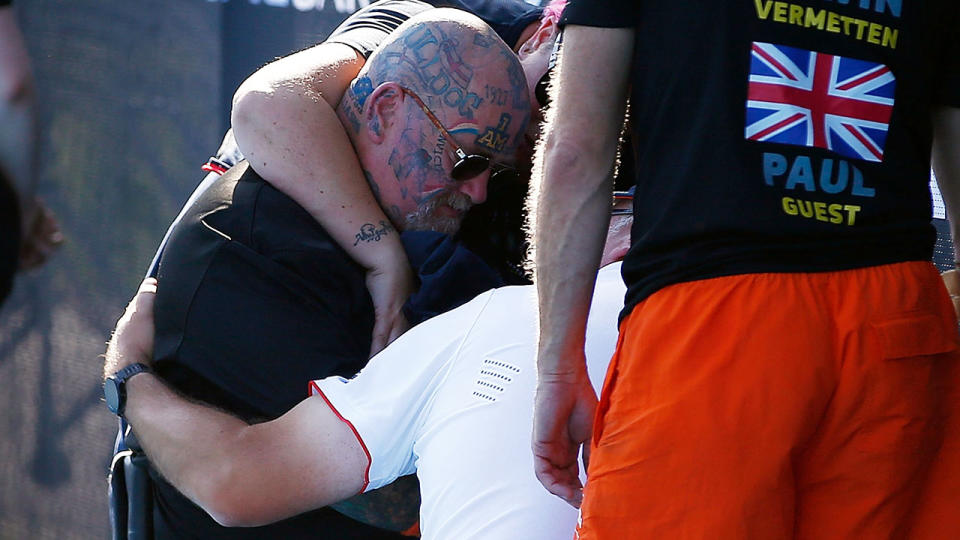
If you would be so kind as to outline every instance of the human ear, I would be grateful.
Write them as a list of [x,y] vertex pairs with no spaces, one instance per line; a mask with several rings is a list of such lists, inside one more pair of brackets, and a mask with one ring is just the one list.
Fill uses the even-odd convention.
[[394,125],[401,110],[404,96],[401,87],[396,83],[388,82],[380,85],[374,90],[368,99],[369,105],[365,117],[368,136],[374,143],[378,144],[384,141],[388,130]]
[[556,22],[550,18],[542,21],[534,33],[520,48],[517,53],[519,59],[523,59],[538,51],[545,43],[551,43],[551,39],[557,33],[558,29]]

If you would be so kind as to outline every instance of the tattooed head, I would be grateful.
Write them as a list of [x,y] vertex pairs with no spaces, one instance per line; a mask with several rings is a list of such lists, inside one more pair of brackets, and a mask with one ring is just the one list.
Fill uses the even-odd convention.
[[398,227],[456,231],[467,208],[486,199],[486,184],[491,174],[490,168],[454,181],[453,169],[458,160],[457,149],[468,155],[483,155],[493,164],[513,166],[530,116],[530,102],[526,80],[517,58],[506,44],[480,19],[459,10],[437,9],[415,16],[399,27],[370,57],[338,105],[338,113],[351,138],[378,199]]

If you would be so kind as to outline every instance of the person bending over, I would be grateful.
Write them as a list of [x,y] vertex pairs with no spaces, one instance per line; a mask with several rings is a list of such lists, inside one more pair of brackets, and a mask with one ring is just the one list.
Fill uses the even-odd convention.
[[[528,448],[535,382],[536,295],[533,286],[512,286],[489,291],[462,306],[415,327],[381,352],[354,378],[331,377],[311,382],[312,396],[275,421],[251,425],[234,416],[182,398],[154,375],[139,374],[127,379],[123,412],[162,473],[221,523],[245,527],[270,522],[390,483],[399,476],[417,471],[422,489],[421,530],[424,538],[492,540],[570,538],[576,525],[577,511],[548,493],[536,480]],[[619,262],[629,246],[630,200],[618,199],[611,222],[587,331],[587,357],[594,388],[598,388],[616,342],[616,320],[624,295]],[[107,376],[136,363],[150,364],[154,282],[146,282],[118,326],[106,356],[104,372]],[[190,454],[208,456],[203,460],[189,459]]]

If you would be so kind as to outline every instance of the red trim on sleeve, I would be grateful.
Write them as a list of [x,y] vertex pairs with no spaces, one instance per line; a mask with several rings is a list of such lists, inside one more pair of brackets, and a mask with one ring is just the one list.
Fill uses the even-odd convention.
[[358,431],[352,423],[342,415],[322,391],[315,381],[310,381],[308,386],[310,396],[319,395],[325,401],[328,406],[340,420],[349,426],[362,448],[367,458],[368,463],[364,472],[364,481],[359,493],[363,493],[369,485],[369,473],[372,462],[372,458],[367,446]]
[[225,173],[228,169],[228,168],[219,163],[217,163],[212,160],[204,164],[201,169],[206,172],[215,172],[221,175]]

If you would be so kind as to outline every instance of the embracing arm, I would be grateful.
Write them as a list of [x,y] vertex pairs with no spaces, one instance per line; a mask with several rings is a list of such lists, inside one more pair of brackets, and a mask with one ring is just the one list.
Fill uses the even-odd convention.
[[372,354],[397,337],[407,327],[401,313],[402,306],[414,287],[414,279],[398,234],[371,192],[351,142],[335,112],[335,108],[364,63],[363,57],[344,44],[324,43],[278,60],[262,68],[245,81],[235,93],[231,121],[238,146],[258,174],[304,207],[351,257],[368,271],[368,286],[377,312]]
[[611,208],[612,177],[625,106],[628,68],[633,45],[633,30],[569,26],[565,32],[553,102],[538,159],[542,174],[535,228],[536,277],[540,314],[540,331],[537,363],[538,377],[533,443],[537,476],[549,491],[576,505],[580,500],[577,457],[580,444],[588,438],[596,399],[585,370],[584,339],[587,316]]
[[[350,428],[339,420],[321,397],[308,398],[277,420],[253,425],[211,407],[184,399],[151,373],[142,373],[128,379],[125,416],[152,463],[174,486],[225,526],[258,526],[330,504],[356,494],[362,489],[368,460],[365,453]],[[104,371],[108,375],[131,363],[148,361],[153,339],[152,305],[156,282],[148,280],[127,309],[107,350]]]

